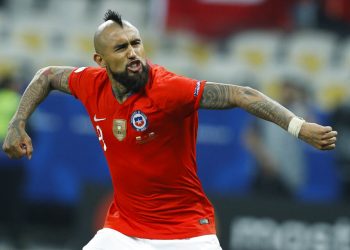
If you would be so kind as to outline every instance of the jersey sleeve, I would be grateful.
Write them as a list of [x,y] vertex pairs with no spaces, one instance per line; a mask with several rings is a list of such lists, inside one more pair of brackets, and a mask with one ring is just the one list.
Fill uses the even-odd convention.
[[206,81],[202,81],[193,79],[183,76],[175,74],[170,72],[167,72],[157,79],[157,84],[158,86],[154,92],[155,93],[154,98],[158,104],[165,112],[174,114],[181,117],[185,117],[191,114],[199,108],[200,100],[203,93],[204,88]]
[[96,68],[92,67],[81,67],[74,70],[73,70],[68,79],[68,82],[70,90],[72,95],[83,102],[84,103],[87,99],[91,93],[94,82],[94,77],[96,70]]

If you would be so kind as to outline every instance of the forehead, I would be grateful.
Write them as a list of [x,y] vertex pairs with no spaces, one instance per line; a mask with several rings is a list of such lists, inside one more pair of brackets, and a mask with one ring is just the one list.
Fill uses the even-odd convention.
[[140,35],[138,30],[134,27],[132,26],[124,25],[124,27],[120,27],[119,25],[113,25],[105,30],[104,35],[104,39],[107,43],[107,46],[113,46],[120,43],[126,43],[131,41],[135,39],[140,39]]

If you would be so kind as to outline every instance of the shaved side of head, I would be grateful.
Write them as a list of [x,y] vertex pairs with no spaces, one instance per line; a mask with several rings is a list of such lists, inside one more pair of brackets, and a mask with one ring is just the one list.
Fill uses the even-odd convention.
[[113,24],[116,24],[123,28],[123,21],[121,15],[117,12],[113,11],[109,9],[106,12],[103,19],[104,21],[98,28],[94,35],[94,45],[96,53],[101,53],[102,50],[104,45],[102,40],[103,32],[107,27]]
[[95,52],[101,54],[105,45],[104,44],[102,36],[103,36],[103,32],[105,29],[107,25],[106,26],[106,22],[102,24],[101,24],[96,31],[94,35],[94,44]]

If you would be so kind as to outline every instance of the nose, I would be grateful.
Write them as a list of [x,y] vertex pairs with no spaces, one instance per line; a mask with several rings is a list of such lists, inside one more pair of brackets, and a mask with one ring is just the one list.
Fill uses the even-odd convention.
[[127,56],[128,56],[129,59],[133,59],[136,58],[137,54],[136,56],[136,52],[135,49],[131,46],[130,45],[128,52]]

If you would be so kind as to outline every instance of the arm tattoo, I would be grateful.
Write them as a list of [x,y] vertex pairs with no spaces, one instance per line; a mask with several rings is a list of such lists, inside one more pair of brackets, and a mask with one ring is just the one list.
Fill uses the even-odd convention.
[[265,100],[261,101],[256,101],[249,104],[248,103],[247,109],[250,113],[256,116],[261,118],[275,123],[281,127],[287,130],[289,122],[293,115],[287,114],[289,113],[285,111],[283,107],[274,102],[264,101]]
[[234,106],[231,101],[232,99],[233,101],[233,94],[231,90],[230,89],[230,85],[224,84],[219,84],[208,82],[207,82],[205,86],[203,94],[200,102],[200,106],[201,108],[212,109],[224,109],[233,108]]
[[212,83],[208,82],[205,87],[201,100],[200,105],[201,108],[212,109],[224,109],[236,107],[240,107],[252,114],[258,117],[274,123],[287,130],[291,118],[295,116],[293,113],[275,101],[256,90],[248,87],[243,87],[235,85]]
[[252,114],[256,116],[265,120],[270,121],[278,125],[286,130],[288,129],[288,125],[292,117],[296,116],[290,111],[277,102],[258,91],[250,88],[245,87],[241,87],[241,95],[240,106]]
[[22,97],[18,108],[11,122],[13,124],[17,120],[26,121],[39,104],[45,99],[51,90],[56,89],[66,93],[70,93],[68,85],[68,77],[74,68],[70,67],[48,67],[42,69],[37,72],[25,91]]
[[51,70],[50,84],[52,89],[54,89],[70,94],[70,90],[68,84],[68,79],[70,75],[74,68],[72,67],[52,67]]

